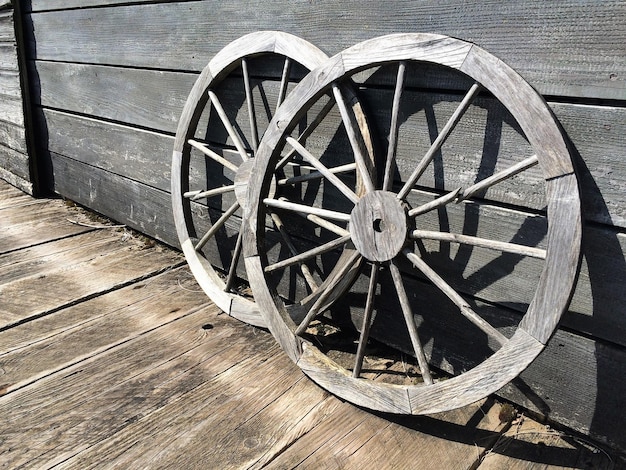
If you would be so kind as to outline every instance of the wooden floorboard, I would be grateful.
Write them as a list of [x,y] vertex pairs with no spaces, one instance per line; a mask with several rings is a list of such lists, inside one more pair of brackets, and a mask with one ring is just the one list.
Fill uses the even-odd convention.
[[[371,413],[338,400],[314,384],[285,356],[267,331],[248,326],[221,313],[197,286],[181,255],[123,228],[93,228],[109,224],[58,200],[35,200],[0,182],[0,219],[2,226],[0,264],[0,419],[0,468],[124,468],[191,468],[214,469],[241,468],[381,469],[386,468],[466,468],[490,470],[496,468],[618,468],[618,461],[589,443],[518,416],[512,425],[500,419],[501,405],[491,398],[453,412],[427,417],[405,417]],[[5,228],[18,235],[17,227],[40,227],[36,235],[5,236]]]

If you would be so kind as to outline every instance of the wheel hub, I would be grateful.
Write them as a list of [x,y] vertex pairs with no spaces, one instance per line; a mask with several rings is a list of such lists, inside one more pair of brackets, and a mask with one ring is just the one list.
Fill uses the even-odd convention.
[[398,254],[405,244],[407,236],[407,213],[402,201],[398,199],[394,193],[383,191],[375,191],[365,195],[355,206],[351,213],[350,220],[350,230],[355,247],[367,260],[381,262],[392,260]]

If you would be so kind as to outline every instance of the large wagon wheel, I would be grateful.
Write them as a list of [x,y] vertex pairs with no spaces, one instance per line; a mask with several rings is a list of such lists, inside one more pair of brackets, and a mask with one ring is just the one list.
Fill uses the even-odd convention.
[[[290,86],[308,71],[320,65],[327,57],[320,49],[300,38],[283,32],[263,31],[246,35],[225,46],[206,66],[192,88],[179,121],[174,145],[171,176],[173,213],[180,243],[189,265],[200,286],[219,308],[242,321],[259,326],[266,326],[256,305],[248,296],[239,294],[236,288],[238,268],[242,249],[242,233],[239,229],[246,200],[246,187],[259,141],[274,111],[286,98]],[[368,134],[361,110],[350,89],[344,89],[345,95],[351,97],[350,116],[357,121],[361,133]],[[310,289],[318,287],[313,274],[304,265],[297,268]],[[272,71],[273,65],[282,69],[281,82],[264,80]],[[299,135],[303,143],[316,126],[315,121]],[[276,215],[272,226],[282,232],[282,221]],[[214,265],[221,263],[224,268],[223,276],[215,269]],[[301,171],[307,171],[299,163],[291,163]],[[281,169],[277,171],[284,176],[287,170]],[[290,250],[296,249],[288,239]]]
[[[580,253],[581,219],[577,181],[567,146],[545,101],[510,67],[475,45],[445,36],[426,34],[398,34],[366,41],[337,54],[305,78],[282,106],[268,128],[257,155],[256,171],[248,186],[249,215],[244,240],[246,266],[252,290],[271,331],[288,354],[308,376],[329,391],[359,405],[386,412],[420,414],[440,412],[469,404],[496,391],[523,371],[546,345],[568,303],[576,276]],[[369,172],[357,140],[358,128],[349,129],[353,146],[351,157],[363,180],[365,195],[357,195],[353,186],[327,172],[323,184],[341,196],[291,200],[271,196],[271,178],[285,151],[291,149],[308,160],[323,159],[291,136],[303,115],[322,97],[337,90],[343,80],[384,75],[390,69],[397,75],[389,90],[389,130],[384,161],[378,163],[378,175]],[[492,165],[490,174],[485,175],[485,158],[478,154],[474,180],[464,188],[441,186],[442,177],[430,187],[431,200],[419,202],[415,196],[425,192],[427,170],[435,164],[447,163],[442,150],[458,129],[475,121],[463,116],[480,101],[498,101],[510,114],[529,151],[514,162]],[[465,252],[486,251],[496,257],[513,260],[512,276],[518,275],[514,264],[527,259],[541,263],[527,308],[506,325],[484,313],[475,297],[469,300],[463,279],[446,280],[446,267],[427,250],[432,243]],[[521,180],[526,185],[525,176],[545,187],[546,208],[534,217],[548,221],[543,245],[525,244],[517,239],[499,240],[486,235],[449,231],[445,224],[434,230],[427,216],[486,204],[482,197]],[[410,69],[443,69],[470,84],[441,130],[431,136],[425,151],[418,156],[412,141],[402,142],[400,123]],[[292,304],[277,296],[273,274],[293,262],[309,260],[350,243],[358,249],[352,256],[339,258],[328,277],[334,281],[326,284],[313,302],[299,301],[303,309],[299,316],[293,314]],[[336,235],[315,248],[277,262],[269,259],[265,218],[276,212],[283,214],[307,214]],[[452,306],[459,336],[470,336],[465,348],[456,355],[472,357],[475,348],[489,350],[468,368],[448,368],[453,377],[443,376],[431,363],[443,367],[460,358],[435,357],[436,345],[459,341],[446,338],[454,329],[446,324],[438,332],[444,336],[424,338],[424,324],[443,315],[444,311],[415,311],[430,301],[424,300],[416,307],[411,297],[429,291]],[[324,300],[336,294],[335,285],[347,270],[361,263],[365,282],[356,283],[343,297],[347,302],[359,283],[361,325],[357,323],[349,364],[325,341],[328,335],[349,333],[349,326],[334,326],[337,319]],[[373,320],[382,337],[405,336],[416,362],[414,374],[405,373],[404,381],[382,380],[391,361],[378,368],[364,361]],[[377,307],[392,297],[399,320],[391,327],[393,314]],[[513,212],[505,198],[495,209]],[[497,220],[486,232],[499,232]],[[389,280],[384,293],[380,279]],[[349,349],[349,341],[334,349]],[[343,207],[334,201],[343,195]]]

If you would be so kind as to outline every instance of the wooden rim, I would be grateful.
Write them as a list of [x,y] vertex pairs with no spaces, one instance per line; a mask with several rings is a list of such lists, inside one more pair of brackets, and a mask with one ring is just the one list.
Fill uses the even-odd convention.
[[[276,54],[298,63],[310,70],[323,63],[327,56],[314,45],[298,37],[286,33],[274,31],[262,31],[246,35],[225,46],[206,66],[196,81],[185,104],[178,124],[173,153],[171,174],[173,215],[180,244],[191,270],[200,286],[216,305],[226,313],[252,325],[266,326],[255,302],[225,290],[226,284],[212,266],[211,261],[196,250],[197,243],[192,240],[189,231],[189,211],[185,206],[189,204],[183,194],[189,190],[186,185],[191,146],[189,141],[194,139],[196,129],[202,113],[209,102],[208,92],[225,78],[234,69],[242,64],[242,60],[264,54]],[[249,80],[245,77],[246,87],[249,87]]]
[[[287,33],[272,31],[263,31],[246,35],[234,41],[222,49],[207,65],[192,88],[180,118],[174,144],[171,175],[172,200],[174,219],[181,247],[192,271],[201,287],[220,309],[232,316],[252,325],[265,326],[265,322],[254,301],[229,291],[242,249],[242,233],[238,236],[234,252],[228,262],[230,267],[225,282],[216,271],[210,260],[201,253],[202,246],[216,234],[214,229],[226,223],[233,214],[241,214],[246,204],[246,185],[253,167],[249,164],[255,155],[262,131],[259,127],[252,102],[251,82],[248,70],[248,59],[266,55],[274,55],[284,58],[283,70],[277,100],[277,108],[287,96],[291,67],[294,62],[310,70],[322,64],[328,58],[323,52],[307,41]],[[248,114],[250,118],[251,145],[245,146],[235,126],[231,123],[214,88],[239,66],[241,68]],[[209,106],[213,106],[235,147],[234,151],[240,154],[242,162],[233,164],[211,149],[209,145],[196,139],[196,131],[203,112]],[[189,188],[190,153],[193,147],[234,174],[231,185],[213,188]],[[224,215],[206,230],[203,235],[194,241],[190,235],[190,227],[193,223],[190,206],[196,198],[218,197],[230,191],[236,196],[236,202],[224,211]],[[342,89],[349,102],[348,117],[357,123],[360,134],[367,136],[367,146],[371,149],[366,120],[350,85],[343,85]],[[303,273],[308,282],[313,283],[312,277],[308,272]],[[274,224],[280,224],[280,220],[275,220]]]
[[[386,412],[419,414],[440,412],[468,404],[496,391],[518,375],[541,351],[552,334],[570,299],[579,263],[581,231],[580,197],[571,158],[558,126],[545,101],[511,68],[479,47],[458,39],[429,34],[396,34],[365,41],[341,52],[307,75],[284,103],[268,127],[257,154],[254,174],[248,187],[249,214],[244,233],[245,261],[252,289],[270,330],[290,357],[316,382],[331,392],[361,406]],[[511,337],[505,336],[474,312],[454,290],[412,250],[403,250],[397,255],[410,263],[458,306],[461,314],[500,346],[490,357],[468,371],[448,380],[437,381],[431,377],[412,312],[405,308],[401,274],[393,258],[388,267],[395,284],[408,331],[424,381],[422,385],[391,385],[353,377],[301,336],[323,308],[310,307],[303,318],[296,320],[272,289],[267,272],[275,267],[268,265],[264,236],[263,221],[269,210],[306,211],[326,221],[349,221],[345,214],[323,207],[308,210],[290,201],[276,202],[268,196],[269,176],[283,149],[296,144],[287,136],[320,97],[331,92],[336,84],[367,68],[398,63],[398,72],[390,129],[388,155],[393,155],[397,129],[394,118],[398,110],[406,64],[411,62],[436,64],[460,72],[475,82],[425,156],[416,163],[414,171],[395,194],[403,202],[431,160],[432,155],[452,131],[481,88],[490,92],[514,117],[535,154],[508,168],[468,188],[448,193],[423,206],[407,209],[407,219],[456,201],[471,199],[476,192],[482,191],[538,164],[545,180],[548,208],[547,250],[509,243],[493,242],[465,235],[455,238],[462,243],[546,259],[531,304]],[[359,263],[363,257],[375,258],[379,252],[362,250],[362,254],[338,264],[332,272],[341,275],[346,263]],[[386,165],[382,187],[366,187],[366,194],[392,189],[388,176],[391,166]],[[350,243],[361,229],[349,228],[337,242]],[[372,259],[370,281],[375,286],[379,260]],[[363,318],[368,317],[375,296],[370,289]],[[360,331],[359,350],[367,335],[368,325],[365,321]],[[366,211],[377,211],[376,204],[386,204],[386,196],[366,207]],[[371,219],[374,231],[381,230],[380,221],[375,214]],[[365,168],[354,149],[357,170],[366,173]],[[380,255],[382,260],[394,255],[394,247]],[[423,231],[415,230],[406,236],[425,237]],[[368,244],[368,230],[364,229],[365,234],[359,244]],[[443,239],[457,235],[436,234]],[[340,183],[334,182],[335,187],[343,192]],[[360,369],[358,358],[353,370]]]

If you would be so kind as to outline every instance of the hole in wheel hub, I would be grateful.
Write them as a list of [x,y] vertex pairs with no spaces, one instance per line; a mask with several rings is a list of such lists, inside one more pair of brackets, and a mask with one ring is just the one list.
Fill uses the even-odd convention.
[[374,191],[361,198],[352,211],[350,218],[350,230],[353,242],[358,251],[368,260],[381,262],[391,260],[398,254],[405,244],[407,235],[407,214],[402,202],[394,193],[383,191]]

